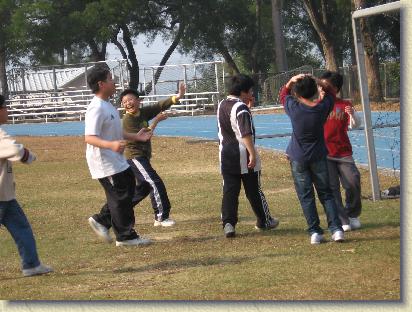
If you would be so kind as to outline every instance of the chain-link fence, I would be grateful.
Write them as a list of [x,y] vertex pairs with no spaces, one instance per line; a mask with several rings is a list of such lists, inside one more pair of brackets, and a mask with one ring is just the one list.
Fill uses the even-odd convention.
[[[301,73],[309,73],[319,77],[326,69],[315,69],[310,66],[303,66],[284,73],[273,75],[269,75],[269,77],[260,77],[258,83],[260,86],[260,94],[259,105],[279,105],[278,93],[281,87],[294,75]],[[380,65],[380,71],[383,95],[385,100],[390,101],[394,100],[397,101],[400,97],[400,63],[385,63]],[[344,81],[341,92],[341,96],[344,98],[350,98],[356,102],[359,102],[359,88],[357,68],[356,66],[347,66],[339,69],[339,72],[344,76]]]

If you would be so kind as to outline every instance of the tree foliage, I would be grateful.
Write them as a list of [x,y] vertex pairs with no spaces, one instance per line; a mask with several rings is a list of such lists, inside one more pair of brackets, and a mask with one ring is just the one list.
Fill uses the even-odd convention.
[[[327,1],[323,0],[167,0],[27,0],[19,1],[0,0],[0,80],[7,64],[23,62],[39,65],[105,60],[108,43],[113,43],[127,61],[131,79],[130,85],[136,88],[139,82],[139,64],[137,60],[139,49],[134,43],[135,38],[142,35],[146,36],[148,44],[158,36],[171,43],[160,62],[163,66],[176,48],[182,53],[191,55],[198,60],[208,60],[224,57],[230,73],[244,72],[254,75],[265,75],[271,72],[277,72],[272,14],[272,1],[281,15],[281,28],[285,41],[286,62],[291,69],[304,65],[320,66],[329,64],[354,64],[354,52],[351,23],[351,12],[354,8],[352,1],[344,0]],[[400,23],[399,14],[385,14],[368,19],[377,45],[378,60],[399,60],[400,42]],[[382,4],[387,0],[364,0],[367,6]],[[325,47],[325,41],[333,50],[332,54]],[[160,69],[155,76],[160,77]]]

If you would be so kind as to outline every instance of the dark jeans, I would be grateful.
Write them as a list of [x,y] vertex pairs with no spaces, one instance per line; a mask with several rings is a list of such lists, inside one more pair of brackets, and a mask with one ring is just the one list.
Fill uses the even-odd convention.
[[326,215],[328,224],[328,228],[331,233],[341,230],[342,232],[341,222],[338,216],[338,212],[333,194],[330,188],[328,170],[326,158],[319,161],[313,162],[302,163],[294,161],[290,161],[291,169],[297,195],[299,199],[308,227],[307,231],[311,234],[316,233],[323,234],[323,230],[320,226],[320,222],[316,206],[314,190],[313,186],[315,186],[319,199],[324,208]]
[[223,172],[223,191],[222,206],[221,210],[223,227],[227,222],[236,227],[238,220],[238,207],[239,201],[238,199],[240,192],[242,182],[244,187],[245,193],[248,200],[257,219],[256,225],[261,228],[269,226],[270,222],[272,218],[270,214],[267,202],[260,186],[260,172],[253,172],[245,174],[232,174]]
[[107,202],[102,208],[99,214],[95,214],[93,217],[97,222],[103,225],[107,228],[113,227],[113,230],[116,236],[116,241],[121,241],[130,240],[138,237],[138,236],[134,229],[135,219],[132,201],[136,183],[132,169],[129,167],[127,170],[98,180],[104,188],[106,194]]
[[[348,217],[354,218],[360,216],[362,207],[361,200],[361,188],[360,173],[356,166],[352,156],[337,158],[328,158],[328,167],[330,183],[330,186],[334,195],[338,210],[339,216],[343,224],[349,224],[349,220]],[[340,183],[345,191],[345,206],[343,203],[341,194]]]
[[19,204],[15,199],[10,201],[0,201],[0,225],[4,225],[10,233],[16,243],[22,262],[22,269],[26,269],[33,268],[41,264],[38,257],[34,236],[31,227],[27,218]]

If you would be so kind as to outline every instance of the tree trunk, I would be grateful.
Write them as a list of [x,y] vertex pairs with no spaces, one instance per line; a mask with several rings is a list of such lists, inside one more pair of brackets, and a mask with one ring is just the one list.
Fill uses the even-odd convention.
[[7,99],[9,95],[9,91],[7,82],[6,63],[7,63],[6,58],[6,52],[4,48],[2,47],[0,47],[0,87],[2,95]]
[[[176,48],[180,41],[183,35],[185,27],[185,25],[183,22],[179,24],[179,28],[177,33],[172,43],[164,55],[159,65],[162,67],[158,67],[154,76],[154,85],[156,85],[164,68],[163,66],[165,65]],[[151,82],[146,86],[145,91],[145,93],[148,94],[151,92],[153,87],[152,82]]]
[[322,1],[321,10],[321,14],[319,14],[318,10],[314,1],[312,0],[303,0],[304,7],[308,14],[312,24],[314,28],[320,39],[327,69],[333,71],[337,71],[338,69],[337,58],[336,60],[335,50],[332,38],[328,31],[328,24],[324,24],[327,22],[326,17],[327,3]]
[[[365,55],[365,61],[366,73],[368,80],[369,95],[372,100],[380,102],[384,100],[383,95],[381,82],[379,70],[379,61],[378,56],[374,42],[374,38],[367,21],[364,17],[359,19],[361,36],[364,45]],[[354,0],[355,8],[366,8],[366,4],[364,0]]]
[[71,46],[69,46],[66,48],[67,54],[67,59],[66,57],[67,63],[68,64],[72,64],[73,62],[73,51]]
[[257,74],[259,71],[259,56],[261,40],[261,4],[262,0],[255,0],[256,9],[255,10],[255,35],[254,40],[251,51],[251,66],[252,74]]
[[106,52],[107,42],[104,42],[103,41],[101,50],[99,50],[99,47],[97,43],[92,39],[93,40],[89,40],[89,46],[91,49],[91,58],[93,62],[95,62],[104,61],[106,58]]
[[272,20],[273,30],[275,42],[275,58],[277,70],[282,72],[287,71],[288,67],[287,63],[286,52],[283,33],[282,30],[282,25],[283,25],[281,13],[281,0],[272,0]]
[[61,48],[59,55],[60,53],[60,60],[61,58],[60,64],[63,65],[65,64],[65,52],[64,47],[62,50]]
[[222,55],[225,60],[225,61],[229,68],[229,71],[231,75],[235,74],[239,74],[240,72],[235,62],[229,52],[227,48],[223,43],[224,42],[217,42],[217,46],[220,54],[222,54]]
[[133,89],[138,90],[139,82],[139,65],[136,54],[134,49],[132,40],[130,32],[127,26],[128,25],[123,24],[119,26],[122,31],[123,35],[123,41],[125,44],[127,51],[128,55],[127,59],[129,60],[130,64],[130,66],[128,66],[129,72],[130,81],[129,82],[129,88]]

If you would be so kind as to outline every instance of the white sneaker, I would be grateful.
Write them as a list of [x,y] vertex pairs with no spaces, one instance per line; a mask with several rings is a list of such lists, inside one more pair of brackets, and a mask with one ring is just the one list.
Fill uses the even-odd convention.
[[344,240],[344,232],[339,230],[334,233],[333,232],[332,239],[333,241],[338,242],[343,242]]
[[352,230],[360,229],[361,228],[361,224],[359,220],[359,218],[355,218],[357,217],[353,218],[349,218],[350,224]]
[[26,277],[37,275],[46,274],[54,271],[53,270],[51,267],[41,264],[36,267],[22,270],[23,275]]
[[269,221],[269,225],[268,225],[264,227],[259,227],[256,225],[255,224],[255,229],[262,231],[274,229],[279,225],[279,220],[276,218],[271,218]]
[[232,237],[236,236],[235,235],[235,227],[230,224],[231,223],[226,223],[224,227],[224,233],[227,238]]
[[344,231],[345,232],[351,231],[351,225],[349,224],[346,224],[342,225],[342,228]]
[[172,219],[168,218],[169,219],[166,219],[162,221],[155,220],[154,222],[154,226],[158,226],[169,227],[173,226],[177,223]]
[[322,234],[317,233],[313,233],[311,236],[311,244],[319,244],[323,242],[324,242],[324,238]]
[[145,239],[140,237],[134,239],[122,241],[116,241],[116,246],[142,246],[151,244],[153,242],[149,239]]
[[90,217],[88,220],[89,224],[93,230],[100,238],[109,243],[113,242],[112,241],[112,239],[109,234],[109,230],[104,226],[96,221],[93,217]]

